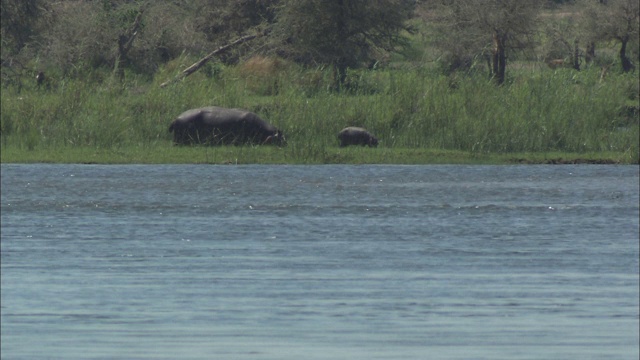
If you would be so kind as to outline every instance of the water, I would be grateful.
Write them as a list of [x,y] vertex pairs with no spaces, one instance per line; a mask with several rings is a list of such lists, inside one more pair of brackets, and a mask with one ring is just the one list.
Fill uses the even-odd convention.
[[1,165],[1,336],[1,359],[531,359],[637,359],[639,355],[639,181],[638,166],[386,166],[29,165]]

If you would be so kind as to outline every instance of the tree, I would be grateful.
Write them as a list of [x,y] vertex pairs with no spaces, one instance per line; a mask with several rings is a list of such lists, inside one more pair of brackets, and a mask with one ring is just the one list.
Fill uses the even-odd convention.
[[39,52],[42,59],[46,59],[48,65],[59,70],[65,75],[82,72],[98,68],[113,68],[116,74],[121,76],[125,68],[140,73],[152,74],[160,64],[170,60],[184,52],[199,52],[211,47],[189,22],[192,13],[188,13],[189,8],[171,2],[110,0],[112,1],[61,1],[52,3],[46,15],[50,20],[50,27],[38,37]]
[[44,6],[41,0],[0,0],[0,10],[2,49],[7,50],[13,53],[18,52],[28,41],[35,31],[34,26]]
[[[191,6],[195,9],[195,15],[192,19],[196,29],[206,36],[207,40],[216,45],[221,46],[239,38],[252,34],[265,33],[275,20],[275,13],[279,0],[195,0]],[[236,63],[240,57],[248,52],[265,51],[266,47],[264,43],[268,41],[266,37],[258,37],[251,45],[254,49],[248,50],[248,45],[239,46],[220,54],[220,59],[227,64]]]
[[[527,49],[532,47],[537,23],[537,16],[544,2],[543,0],[442,0],[440,10],[441,15],[439,19],[440,33],[443,37],[438,44],[445,52],[454,48],[481,51],[490,47],[489,65],[491,73],[497,84],[502,84],[505,79],[508,52]],[[459,47],[460,43],[467,44]]]
[[297,60],[309,63],[329,64],[333,67],[336,87],[340,88],[345,82],[348,67],[357,67],[374,58],[377,53],[386,53],[394,51],[406,44],[401,32],[408,29],[404,22],[412,15],[414,1],[402,0],[282,0],[277,12],[273,31],[273,35],[281,52]]
[[[43,0],[0,0],[0,47],[1,51],[0,68],[0,77],[2,80],[2,84],[16,84],[21,86],[21,78],[25,75],[31,77],[35,75],[35,69],[30,69],[30,60],[33,59],[33,51],[30,47],[29,44],[37,34],[39,29],[44,27],[44,21],[42,21],[41,16],[47,5]],[[21,53],[27,53],[22,56]]]
[[558,16],[551,15],[547,17],[542,26],[542,32],[545,36],[545,40],[543,40],[544,60],[552,69],[558,66],[567,67],[571,67],[576,70],[580,71],[581,57],[583,56],[590,61],[590,52],[594,49],[589,41],[585,42],[587,47],[585,52],[581,51],[579,45],[581,41],[584,41],[583,36],[579,30],[579,25],[577,21],[578,15],[562,13]]
[[272,23],[275,19],[275,10],[278,0],[195,0],[191,6],[195,9],[194,23],[199,31],[201,31],[209,37],[209,40],[215,41],[228,42],[229,39],[238,37],[246,34],[249,29],[265,23]]
[[639,30],[640,8],[638,0],[613,0],[603,1],[593,1],[589,3],[584,13],[586,29],[591,32],[593,37],[598,40],[614,40],[620,43],[619,56],[623,72],[629,72],[635,67],[627,55],[627,48],[630,41],[638,42]]
[[[49,62],[66,74],[72,71],[79,71],[103,66],[113,67],[116,63],[118,39],[122,25],[115,22],[121,19],[115,16],[115,6],[108,2],[76,1],[52,3],[48,17],[52,19],[52,23],[49,29],[41,35],[41,40],[45,45],[43,53]],[[127,21],[127,26],[133,21]]]

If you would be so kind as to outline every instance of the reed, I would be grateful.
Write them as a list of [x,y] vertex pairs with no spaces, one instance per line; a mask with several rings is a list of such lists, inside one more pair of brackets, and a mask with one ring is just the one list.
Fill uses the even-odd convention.
[[[46,152],[54,154],[83,148],[104,153],[136,150],[158,153],[158,159],[174,159],[173,153],[193,156],[193,162],[218,163],[241,161],[250,162],[322,163],[400,161],[388,152],[409,154],[411,149],[445,152],[463,152],[476,155],[565,152],[574,154],[601,153],[614,154],[625,163],[638,163],[639,149],[638,116],[632,111],[638,100],[637,77],[613,73],[602,82],[598,68],[577,72],[567,69],[537,69],[515,72],[505,85],[497,87],[487,78],[478,74],[445,76],[435,71],[420,69],[357,71],[350,73],[346,88],[339,92],[333,91],[329,69],[306,70],[291,64],[275,63],[264,60],[241,67],[219,67],[213,72],[197,73],[178,83],[162,89],[157,85],[168,77],[162,72],[153,80],[130,77],[123,82],[108,78],[98,84],[75,79],[62,81],[50,89],[17,89],[5,86],[0,94],[2,162],[7,162],[21,152]],[[208,105],[245,108],[257,113],[284,131],[290,144],[284,149],[241,147],[214,149],[201,147],[181,148],[172,146],[168,126],[175,116],[188,109]],[[339,149],[336,133],[345,126],[363,126],[380,138],[379,149]],[[145,156],[143,162],[157,162]]]

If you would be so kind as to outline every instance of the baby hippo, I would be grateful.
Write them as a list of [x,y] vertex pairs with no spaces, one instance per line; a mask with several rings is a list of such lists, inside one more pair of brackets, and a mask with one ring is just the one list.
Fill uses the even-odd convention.
[[373,135],[365,129],[360,127],[346,127],[338,133],[338,138],[340,141],[340,147],[343,147],[351,145],[366,145],[370,147],[377,147],[378,143],[378,139]]

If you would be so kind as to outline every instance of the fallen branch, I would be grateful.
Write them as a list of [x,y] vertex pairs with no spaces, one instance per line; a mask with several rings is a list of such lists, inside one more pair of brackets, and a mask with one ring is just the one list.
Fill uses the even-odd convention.
[[185,77],[195,72],[205,64],[214,56],[222,53],[237,45],[241,44],[245,42],[253,39],[257,37],[257,35],[246,35],[226,45],[220,47],[207,55],[183,71],[177,76],[173,79],[165,82],[160,85],[160,87],[164,87]]

